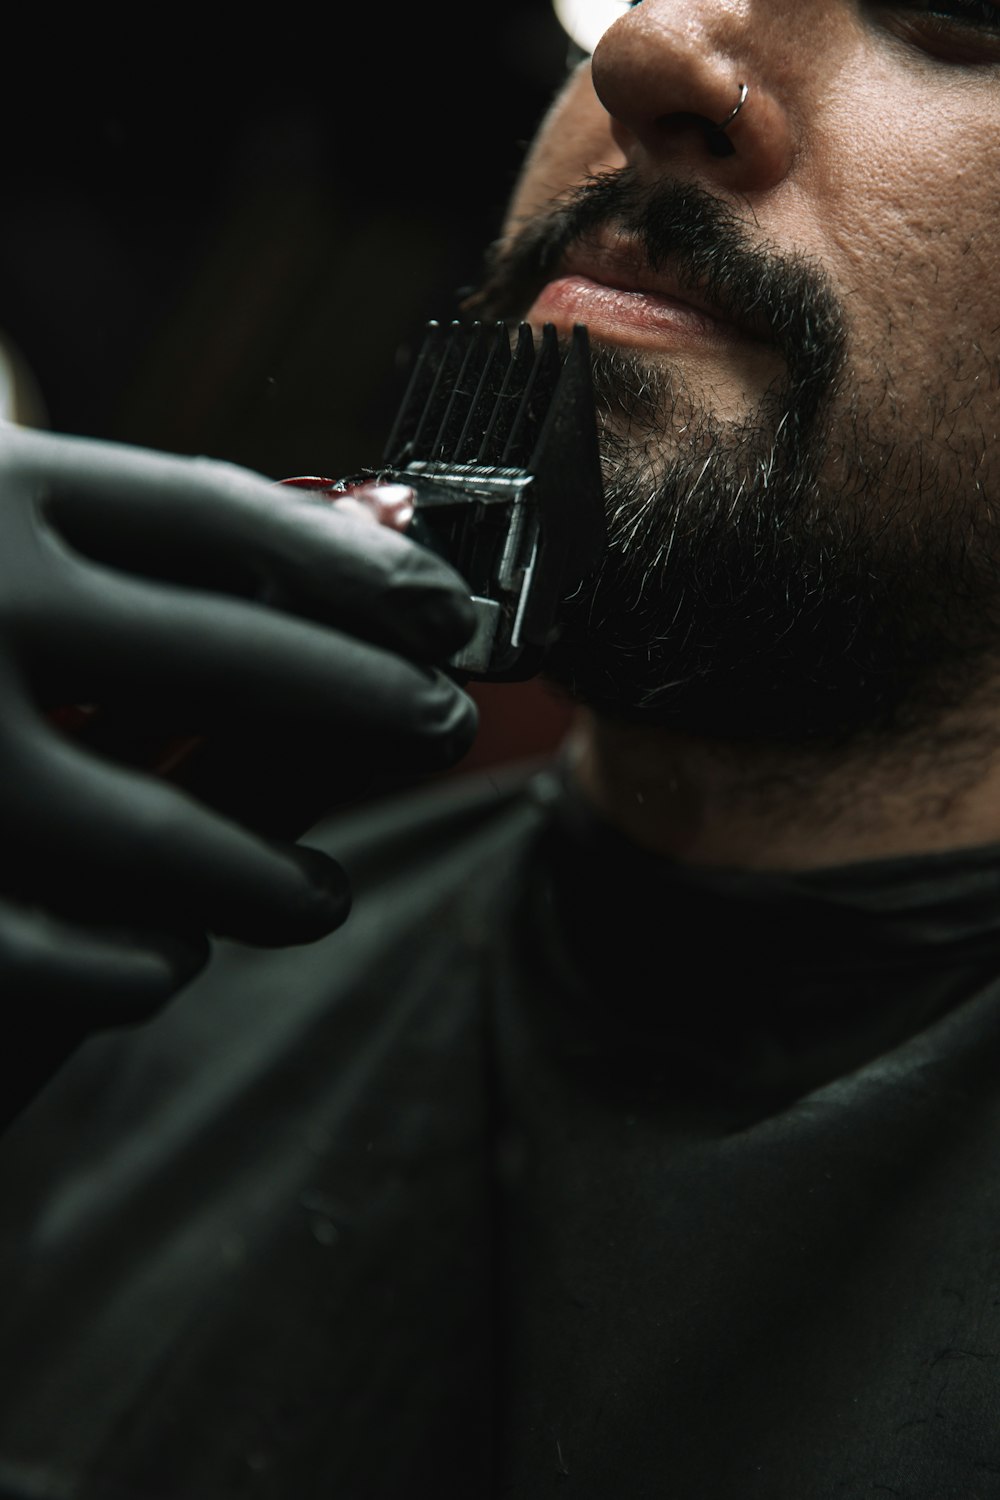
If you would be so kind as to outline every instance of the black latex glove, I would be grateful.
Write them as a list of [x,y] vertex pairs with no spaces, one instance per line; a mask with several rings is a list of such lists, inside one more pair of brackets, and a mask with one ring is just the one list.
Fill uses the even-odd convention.
[[466,751],[475,732],[474,704],[434,663],[444,663],[471,634],[474,621],[463,583],[443,562],[397,533],[344,513],[309,492],[280,486],[234,466],[0,425],[0,983],[8,1057],[22,1020],[43,1032],[48,1014],[68,1017],[79,1028],[147,1015],[205,963],[210,933],[264,946],[315,940],[344,921],[349,905],[347,880],[320,852],[262,837],[153,775],[123,765],[66,735],[54,722],[53,709],[74,704],[167,706],[192,727],[234,719],[288,724],[288,736],[318,734],[338,749],[330,773],[343,778],[346,797],[370,767],[440,770]]

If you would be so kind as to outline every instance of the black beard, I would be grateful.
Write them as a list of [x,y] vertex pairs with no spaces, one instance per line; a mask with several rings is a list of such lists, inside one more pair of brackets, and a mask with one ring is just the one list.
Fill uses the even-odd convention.
[[667,184],[640,193],[627,171],[596,178],[543,218],[526,226],[511,249],[490,254],[482,287],[464,306],[476,316],[518,318],[554,270],[566,246],[606,223],[638,235],[653,267],[669,259],[724,311],[755,311],[785,359],[786,375],[741,423],[722,422],[696,407],[675,378],[608,347],[595,349],[595,388],[602,428],[610,546],[599,570],[562,606],[558,638],[547,653],[545,675],[572,697],[615,720],[728,740],[807,748],[922,731],[967,698],[986,673],[1000,636],[996,547],[973,508],[918,443],[905,447],[873,437],[856,401],[844,400],[845,318],[823,272],[809,262],[756,248],[734,213],[697,188]]

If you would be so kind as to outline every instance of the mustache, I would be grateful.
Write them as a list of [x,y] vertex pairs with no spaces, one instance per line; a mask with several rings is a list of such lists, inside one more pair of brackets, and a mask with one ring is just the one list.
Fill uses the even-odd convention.
[[844,311],[824,268],[806,256],[755,243],[737,210],[696,185],[665,180],[649,185],[640,183],[634,170],[628,167],[592,176],[545,212],[524,223],[512,238],[497,241],[487,249],[479,285],[461,304],[462,315],[511,321],[521,318],[543,287],[556,273],[570,248],[605,228],[633,235],[654,272],[668,265],[732,321],[760,324],[784,357],[800,420],[829,392],[843,364],[846,340]]

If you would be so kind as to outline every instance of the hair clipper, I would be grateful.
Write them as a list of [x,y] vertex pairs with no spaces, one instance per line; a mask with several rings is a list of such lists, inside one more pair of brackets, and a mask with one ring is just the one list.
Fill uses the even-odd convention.
[[450,664],[457,675],[475,681],[516,681],[535,676],[558,629],[558,606],[597,565],[606,547],[606,524],[587,331],[579,324],[562,348],[553,325],[546,324],[537,343],[528,324],[520,324],[514,343],[505,324],[443,325],[432,321],[428,326],[379,467],[340,480],[300,479],[285,482],[321,488],[331,499],[372,481],[407,485],[414,494],[414,516],[406,533],[448,561],[468,582],[477,620],[475,634]]

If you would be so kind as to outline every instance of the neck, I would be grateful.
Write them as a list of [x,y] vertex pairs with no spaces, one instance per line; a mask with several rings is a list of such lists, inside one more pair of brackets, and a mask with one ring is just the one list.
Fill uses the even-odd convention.
[[644,849],[694,865],[765,870],[805,870],[1000,842],[1000,731],[953,725],[930,744],[847,753],[799,752],[705,741],[673,731],[617,725],[584,713],[570,742],[575,775],[584,796],[607,821]]

